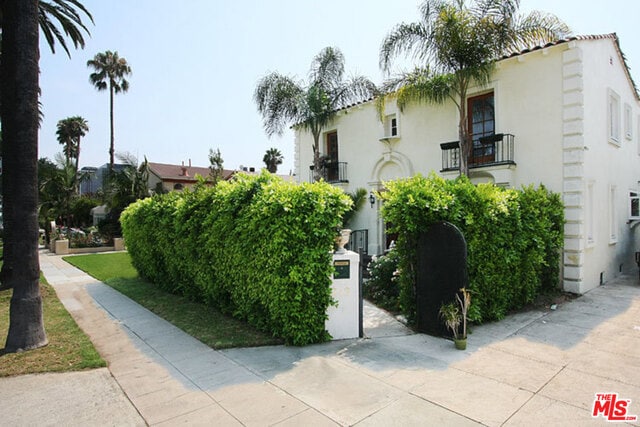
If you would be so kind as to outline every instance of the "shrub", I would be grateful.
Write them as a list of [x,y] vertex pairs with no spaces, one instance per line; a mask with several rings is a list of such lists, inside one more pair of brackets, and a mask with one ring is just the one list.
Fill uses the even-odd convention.
[[331,303],[331,253],[337,228],[341,223],[342,214],[350,207],[349,198],[339,189],[325,183],[301,184],[287,183],[267,172],[257,176],[239,175],[231,182],[222,182],[213,187],[200,187],[195,190],[156,196],[136,202],[128,207],[121,216],[123,232],[134,266],[143,277],[167,290],[200,299],[277,336],[294,345],[303,345],[328,339],[324,326],[327,308]]
[[92,224],[91,209],[95,207],[101,205],[100,200],[84,196],[78,197],[72,200],[70,209],[73,220],[73,225],[77,227],[86,227]]
[[468,252],[467,265],[470,283],[469,287],[475,296],[469,312],[469,319],[477,322],[503,318],[509,310],[517,309],[530,302],[541,292],[557,287],[560,250],[562,246],[563,206],[559,196],[548,191],[542,186],[536,189],[527,187],[520,191],[504,189],[488,184],[473,185],[465,176],[450,182],[433,174],[426,178],[420,175],[387,183],[387,191],[379,195],[384,201],[383,216],[391,226],[390,231],[398,233],[400,302],[401,308],[410,322],[415,320],[415,272],[417,235],[437,221],[448,221],[457,226],[465,236]]
[[374,256],[368,267],[369,277],[365,282],[363,288],[364,297],[386,310],[394,313],[399,311],[399,298],[400,290],[398,278],[399,274],[398,269],[398,255],[397,250],[393,249],[386,254],[376,257]]

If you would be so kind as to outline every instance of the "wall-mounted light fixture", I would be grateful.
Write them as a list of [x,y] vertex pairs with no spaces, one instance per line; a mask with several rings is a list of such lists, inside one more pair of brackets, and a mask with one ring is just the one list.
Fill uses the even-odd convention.
[[376,202],[376,198],[372,190],[369,195],[369,200],[371,207],[372,208],[373,208]]

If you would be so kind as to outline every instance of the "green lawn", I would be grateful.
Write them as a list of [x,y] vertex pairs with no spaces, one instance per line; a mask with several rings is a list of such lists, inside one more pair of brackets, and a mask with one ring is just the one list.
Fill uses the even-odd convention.
[[120,292],[209,346],[216,349],[282,344],[281,340],[272,337],[258,330],[244,322],[225,315],[209,306],[191,301],[184,297],[168,293],[162,290],[138,277],[136,270],[132,266],[129,254],[125,252],[97,254],[64,257],[63,259]]
[[[26,352],[4,354],[3,349],[0,349],[0,377],[36,373],[73,371],[107,366],[105,362],[99,355],[88,338],[80,329],[58,299],[56,293],[41,275],[41,290],[45,328],[49,342],[46,347]],[[9,307],[12,290],[0,291],[0,336],[3,340],[7,335],[9,324]]]

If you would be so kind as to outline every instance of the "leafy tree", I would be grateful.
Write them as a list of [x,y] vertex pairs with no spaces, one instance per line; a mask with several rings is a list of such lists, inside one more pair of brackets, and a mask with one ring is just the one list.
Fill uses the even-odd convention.
[[117,155],[119,161],[125,165],[124,168],[114,173],[107,190],[107,204],[111,210],[115,209],[121,212],[125,208],[131,203],[137,200],[145,198],[150,195],[148,185],[149,171],[148,162],[146,158],[139,165],[136,157],[128,153],[121,153]]
[[210,162],[209,169],[210,169],[209,178],[213,181],[214,185],[218,182],[223,179],[223,159],[219,149],[214,150],[210,148],[208,157]]
[[47,188],[49,182],[53,181],[55,176],[59,172],[56,164],[47,158],[40,158],[38,161],[38,184],[39,198],[38,215],[40,227],[47,229],[47,222],[51,219],[56,218],[57,215],[53,215],[50,211],[51,202],[50,201],[50,196],[52,195]]
[[136,157],[128,153],[119,153],[117,156],[119,161],[126,166],[122,169],[112,172],[107,178],[104,185],[105,198],[109,209],[106,219],[99,224],[99,231],[109,240],[114,237],[122,235],[119,219],[123,210],[132,203],[136,201],[150,196],[150,191],[148,187],[149,173],[149,169],[148,162],[146,158],[138,166],[138,161]]
[[83,118],[79,116],[73,116],[59,121],[57,125],[57,131],[56,131],[58,142],[63,145],[65,157],[68,163],[71,158],[75,158],[75,172],[77,175],[79,166],[80,144],[81,138],[85,136],[89,129],[87,121]]
[[338,48],[326,47],[313,59],[306,84],[299,82],[294,79],[275,72],[264,76],[258,83],[254,93],[254,100],[263,119],[263,125],[267,135],[281,134],[287,124],[292,124],[306,130],[310,131],[313,137],[314,169],[318,180],[321,163],[320,158],[320,137],[322,129],[331,123],[336,116],[338,110],[352,103],[370,97],[376,93],[376,87],[368,78],[357,76],[344,80],[344,56]]
[[39,170],[39,174],[43,176],[39,180],[40,218],[45,223],[51,220],[64,220],[65,225],[71,226],[71,204],[78,185],[79,178],[72,163],[59,155],[56,158],[57,165],[51,170],[47,159],[39,159],[38,166],[44,170]]
[[5,228],[4,247],[4,261],[0,275],[3,289],[12,288],[9,327],[4,352],[10,352],[40,348],[48,343],[44,328],[39,283],[39,269],[38,246],[39,229],[37,217],[38,194],[37,187],[37,162],[39,113],[38,108],[39,81],[38,12],[38,0],[1,0],[2,42],[0,77],[0,91],[2,99],[0,106],[3,140],[2,148],[3,168],[3,215]]
[[118,52],[104,51],[106,52],[96,54],[92,60],[87,61],[87,66],[93,69],[95,72],[91,73],[89,78],[91,83],[100,91],[109,89],[110,98],[110,147],[109,151],[110,157],[110,173],[113,173],[114,167],[114,157],[115,153],[114,142],[114,116],[113,111],[114,95],[121,92],[126,93],[129,88],[129,83],[126,79],[132,72],[130,67],[125,58],[120,58]]
[[86,227],[92,224],[92,219],[91,210],[101,204],[100,200],[98,199],[87,196],[80,196],[72,199],[70,209],[71,214],[73,221],[73,225],[77,227]]
[[279,165],[283,163],[283,156],[280,151],[276,148],[269,148],[263,157],[263,162],[265,163],[267,170],[271,173],[276,173]]
[[[571,30],[554,15],[536,11],[524,16],[518,14],[519,0],[425,0],[420,7],[420,21],[415,23],[403,23],[395,27],[385,38],[380,49],[380,67],[388,73],[394,58],[401,54],[408,54],[422,63],[413,72],[405,73],[386,82],[384,86],[385,92],[392,92],[401,111],[411,102],[442,103],[449,99],[457,105],[459,122],[458,127],[461,154],[460,173],[468,176],[468,158],[471,152],[472,142],[466,125],[467,121],[466,97],[470,84],[487,85],[494,71],[495,61],[505,54],[516,52],[533,45],[540,45],[567,36]],[[385,99],[380,97],[377,108],[382,111]]]

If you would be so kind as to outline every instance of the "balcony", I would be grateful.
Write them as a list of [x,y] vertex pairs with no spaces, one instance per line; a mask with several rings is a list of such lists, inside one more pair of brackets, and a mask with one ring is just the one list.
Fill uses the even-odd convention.
[[[478,141],[475,141],[468,163],[470,169],[489,166],[504,165],[515,165],[514,156],[514,135],[502,133],[480,138]],[[441,144],[442,156],[442,168],[441,172],[459,170],[460,164],[460,150],[458,141],[454,141]]]
[[[320,170],[317,175],[322,179],[329,183],[348,183],[347,162],[340,162],[324,161]],[[309,181],[314,183],[314,176],[317,176],[314,172],[314,166],[310,165]]]

